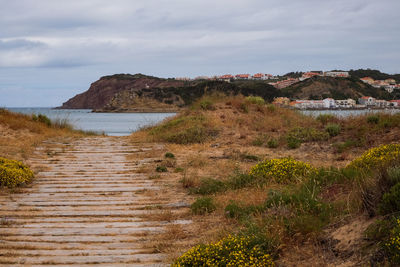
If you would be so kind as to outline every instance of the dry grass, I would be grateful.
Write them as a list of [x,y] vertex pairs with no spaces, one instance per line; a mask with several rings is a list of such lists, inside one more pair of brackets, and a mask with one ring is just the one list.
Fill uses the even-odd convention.
[[19,114],[0,109],[0,154],[1,156],[13,159],[22,160],[27,159],[32,153],[35,147],[40,144],[45,140],[51,139],[56,142],[61,142],[66,140],[85,135],[81,132],[75,132],[68,127],[66,128],[50,127],[43,123],[32,120],[31,116]]
[[[339,124],[342,130],[338,136],[318,141],[306,141],[297,149],[287,149],[285,136],[293,129],[299,127],[314,129],[321,132],[325,131],[325,124],[311,117],[303,115],[296,111],[249,104],[243,97],[228,97],[223,99],[214,99],[213,110],[199,110],[198,105],[193,111],[187,111],[168,121],[187,116],[199,115],[204,116],[211,127],[218,129],[218,135],[207,138],[203,142],[190,144],[165,143],[165,151],[172,152],[176,159],[176,166],[184,171],[177,173],[171,171],[157,179],[157,182],[167,185],[172,199],[192,203],[197,196],[187,194],[187,189],[198,186],[204,177],[225,181],[237,170],[246,173],[257,163],[252,158],[266,159],[288,157],[307,162],[316,167],[343,167],[363,151],[378,144],[396,142],[400,133],[400,116],[394,117],[380,114],[380,123],[371,125],[366,116],[354,117],[343,119],[334,118],[333,122]],[[226,219],[224,208],[233,200],[246,206],[255,206],[263,204],[267,198],[269,189],[282,189],[281,185],[271,184],[260,188],[248,188],[237,190],[228,190],[211,196],[217,205],[217,209],[214,213],[203,215],[187,215],[180,218],[192,219],[194,224],[182,226],[185,237],[169,233],[160,237],[160,250],[168,252],[171,260],[192,246],[199,243],[215,241],[229,233],[236,232],[244,226],[235,219]],[[280,250],[282,264],[292,265],[296,263],[312,266],[327,265],[326,247],[322,247],[317,241],[316,235],[300,235],[288,236],[282,221],[269,222],[275,226],[276,235],[283,241]],[[334,183],[321,192],[322,199],[329,201],[336,202],[339,209],[355,213],[360,212],[360,193],[356,183]],[[131,138],[133,142],[156,140],[148,128],[133,134]],[[266,143],[256,146],[253,141],[261,135],[265,135],[267,139],[273,138],[279,141],[279,148],[268,148]],[[342,150],[338,149],[339,145],[349,140],[356,140]],[[164,238],[170,238],[169,247],[165,246]],[[263,220],[261,216],[253,220]]]

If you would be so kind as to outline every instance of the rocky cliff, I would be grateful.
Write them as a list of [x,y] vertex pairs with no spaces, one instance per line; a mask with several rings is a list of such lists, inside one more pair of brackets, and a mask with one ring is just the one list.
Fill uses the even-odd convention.
[[[140,74],[131,75],[129,74],[115,74],[117,75],[105,76],[91,84],[90,88],[85,92],[77,95],[65,102],[60,108],[65,109],[102,109],[108,105],[113,99],[115,103],[115,96],[119,93],[126,91],[137,92],[137,95],[141,95],[141,90],[150,90],[154,88],[176,87],[180,87],[184,85],[184,82],[174,80],[157,78]],[[126,95],[124,93],[120,96]]]

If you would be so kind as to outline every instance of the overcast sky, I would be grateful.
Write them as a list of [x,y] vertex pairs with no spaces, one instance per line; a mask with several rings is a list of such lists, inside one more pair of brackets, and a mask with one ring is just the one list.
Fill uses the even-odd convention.
[[374,68],[390,73],[400,73],[400,0],[394,0],[242,0],[91,0],[0,0],[0,106],[57,106],[76,94],[84,91],[101,76],[118,73],[140,73],[164,77],[172,77],[265,72],[263,73],[282,74],[292,71]]

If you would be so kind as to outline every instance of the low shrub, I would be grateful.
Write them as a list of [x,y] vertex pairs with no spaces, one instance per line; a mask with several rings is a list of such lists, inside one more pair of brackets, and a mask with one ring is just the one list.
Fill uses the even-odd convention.
[[265,100],[261,97],[257,96],[249,96],[245,98],[246,100],[247,101],[253,104],[259,105],[263,105],[265,104]]
[[239,106],[239,110],[244,113],[248,113],[249,111],[249,109],[248,104],[244,103],[241,103]]
[[392,187],[389,192],[388,192],[383,195],[381,203],[379,205],[379,210],[382,215],[398,212],[400,211],[400,183],[398,183]]
[[47,116],[42,114],[37,114],[39,115],[32,114],[32,119],[33,121],[37,121],[45,124],[50,127],[52,125],[51,121]]
[[341,142],[335,143],[333,145],[336,150],[336,152],[341,153],[353,147],[357,146],[357,141],[353,140],[346,140],[345,142]]
[[201,109],[206,110],[214,110],[215,108],[212,102],[208,100],[204,100],[200,102],[199,105]]
[[268,198],[265,203],[265,208],[275,210],[275,212],[284,218],[285,226],[289,233],[289,234],[298,233],[307,234],[320,231],[329,223],[333,210],[331,206],[320,199],[319,194],[319,190],[314,180],[313,182],[304,184],[300,187],[292,191],[288,190],[281,191],[271,190],[268,194]]
[[381,118],[377,115],[371,115],[367,117],[367,122],[371,124],[378,124],[380,119]]
[[274,159],[266,160],[254,166],[250,171],[250,175],[256,176],[260,176],[265,178],[269,178],[279,183],[285,183],[292,182],[305,176],[309,174],[315,170],[310,164],[300,161],[295,160],[291,158],[283,158],[279,159]]
[[168,172],[167,167],[163,166],[157,166],[156,168],[156,172],[167,172],[167,170]]
[[389,240],[385,245],[386,250],[389,256],[390,262],[394,265],[392,266],[397,266],[400,262],[400,219],[398,218],[397,218],[395,227],[391,230],[391,232]]
[[271,138],[267,143],[267,147],[272,148],[276,148],[280,145],[279,144],[278,140],[277,140],[273,138]]
[[275,266],[271,254],[262,247],[254,236],[236,236],[230,235],[216,243],[202,244],[192,248],[177,259],[172,265],[176,267],[181,266],[266,266]]
[[339,135],[339,134],[341,130],[341,129],[340,125],[332,123],[330,123],[325,127],[325,131],[329,133],[328,134],[332,137]]
[[252,145],[255,146],[262,146],[266,143],[268,139],[268,135],[262,134],[259,135],[252,141]]
[[237,171],[234,175],[230,176],[227,182],[227,185],[229,188],[234,190],[239,189],[250,186],[254,186],[260,183],[261,181],[255,177],[249,174],[238,172]]
[[321,141],[326,140],[329,138],[329,134],[326,132],[320,131],[314,128],[297,127],[292,129],[288,132],[287,137],[292,137],[298,139],[302,142]]
[[383,167],[387,165],[396,160],[400,160],[400,144],[389,144],[387,145],[382,145],[371,149],[363,153],[361,157],[357,158],[350,163],[347,167],[352,167],[369,170],[375,169],[378,167]]
[[268,104],[266,107],[268,112],[275,112],[276,108],[276,106],[272,104]]
[[291,136],[287,136],[286,139],[288,148],[291,149],[296,149],[300,147],[302,142],[301,141],[301,140],[295,137]]
[[166,152],[164,156],[166,158],[175,158],[175,155],[174,154],[170,152]]
[[231,218],[239,219],[243,219],[251,215],[256,213],[261,212],[264,210],[264,206],[247,205],[249,206],[243,205],[242,205],[232,200],[231,200],[229,204],[225,207],[225,213],[226,217]]
[[400,166],[395,166],[393,167],[389,167],[387,170],[388,179],[390,183],[394,185],[398,183],[400,183]]
[[225,191],[226,189],[225,183],[222,181],[211,178],[203,178],[200,182],[200,186],[196,187],[190,189],[190,193],[205,195],[212,194],[219,192]]
[[0,157],[0,186],[6,186],[11,188],[19,185],[28,183],[34,176],[33,172],[25,165],[21,162]]
[[193,214],[200,215],[206,214],[207,213],[211,213],[216,210],[216,206],[212,198],[208,197],[203,197],[196,199],[196,201],[192,204],[190,208]]
[[329,122],[333,121],[337,118],[334,115],[330,114],[321,114],[317,116],[316,120],[321,122],[321,123],[325,125],[326,124]]

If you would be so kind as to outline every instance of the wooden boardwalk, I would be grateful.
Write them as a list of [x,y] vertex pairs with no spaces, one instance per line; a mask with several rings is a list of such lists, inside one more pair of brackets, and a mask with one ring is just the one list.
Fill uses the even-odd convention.
[[154,235],[164,231],[168,222],[149,220],[147,215],[155,210],[149,211],[148,207],[168,205],[168,199],[154,198],[142,192],[158,190],[157,186],[143,174],[138,173],[137,169],[146,162],[138,163],[127,159],[128,155],[151,149],[153,147],[139,147],[128,144],[124,138],[102,137],[92,137],[77,140],[69,144],[58,144],[49,152],[50,156],[41,157],[46,151],[41,151],[29,162],[33,166],[45,166],[30,186],[13,193],[0,195],[0,266],[72,266],[162,266],[163,255],[147,244]]

